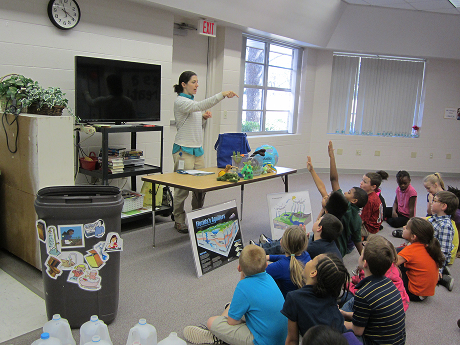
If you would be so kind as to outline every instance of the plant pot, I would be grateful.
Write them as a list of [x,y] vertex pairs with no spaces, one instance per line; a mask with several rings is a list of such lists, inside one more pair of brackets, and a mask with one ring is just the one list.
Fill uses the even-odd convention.
[[38,108],[38,104],[34,103],[28,107],[28,113],[31,114],[49,115],[52,116],[61,116],[62,112],[65,107],[66,106],[56,106],[50,107],[47,105],[42,106],[39,110]]

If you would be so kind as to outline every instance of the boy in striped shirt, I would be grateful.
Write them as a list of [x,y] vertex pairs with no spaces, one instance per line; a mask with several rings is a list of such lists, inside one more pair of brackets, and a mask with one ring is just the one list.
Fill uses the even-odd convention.
[[364,248],[358,261],[358,265],[363,268],[365,274],[365,278],[355,286],[359,289],[355,294],[354,307],[354,311],[349,313],[341,311],[346,320],[350,320],[345,322],[345,327],[353,331],[357,337],[362,337],[363,344],[405,344],[406,337],[405,326],[405,314],[400,294],[393,282],[384,276],[386,272],[390,267],[394,260],[393,255],[384,238],[375,234],[375,236],[370,237]]

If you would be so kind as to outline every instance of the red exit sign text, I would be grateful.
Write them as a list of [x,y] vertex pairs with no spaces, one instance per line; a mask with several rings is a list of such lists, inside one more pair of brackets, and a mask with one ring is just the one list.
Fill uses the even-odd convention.
[[216,31],[217,27],[214,22],[211,22],[203,19],[199,21],[198,26],[198,33],[204,35],[214,37],[216,37]]

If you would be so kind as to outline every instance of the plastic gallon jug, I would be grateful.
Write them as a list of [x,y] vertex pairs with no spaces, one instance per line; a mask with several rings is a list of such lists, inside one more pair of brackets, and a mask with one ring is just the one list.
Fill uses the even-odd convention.
[[67,319],[61,318],[60,314],[54,314],[52,319],[46,323],[43,327],[43,332],[49,333],[50,336],[60,339],[62,345],[76,345],[76,341],[74,339],[72,335],[71,329]]
[[91,343],[93,336],[98,335],[100,339],[106,342],[110,345],[113,345],[109,335],[108,329],[106,324],[101,320],[99,320],[97,315],[92,315],[90,321],[85,322],[80,328],[80,345],[84,345],[87,343]]
[[176,332],[171,332],[169,336],[158,343],[158,345],[186,345],[186,342],[180,338],[178,336]]
[[102,338],[98,335],[94,335],[91,341],[86,343],[85,345],[112,345],[111,343],[101,339]]
[[49,333],[45,332],[43,334],[42,332],[40,339],[36,340],[31,344],[34,345],[62,345],[60,340],[59,339],[54,337],[50,337]]
[[146,319],[140,319],[137,325],[131,328],[126,345],[157,345],[157,333],[155,328],[153,325],[147,324]]

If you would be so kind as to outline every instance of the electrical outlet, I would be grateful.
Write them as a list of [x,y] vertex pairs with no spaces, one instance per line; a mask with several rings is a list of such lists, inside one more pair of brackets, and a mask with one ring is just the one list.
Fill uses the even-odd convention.
[[449,153],[450,154],[446,154],[446,159],[451,159],[451,154]]
[[343,149],[339,148],[341,149],[337,149],[337,155],[342,155],[343,153]]
[[223,118],[226,119],[227,119],[227,110],[224,110],[223,114]]
[[411,152],[411,158],[416,158],[417,154],[416,152]]
[[362,151],[360,150],[356,150],[356,154],[357,156],[361,156]]
[[429,158],[432,159],[433,159],[433,153],[430,153],[430,154]]
[[375,156],[380,156],[380,151],[375,151],[375,155],[374,153]]

